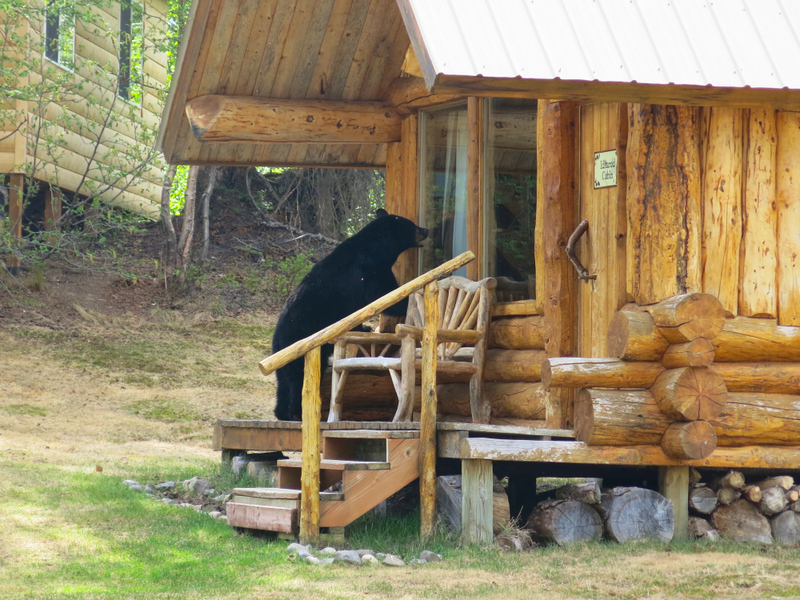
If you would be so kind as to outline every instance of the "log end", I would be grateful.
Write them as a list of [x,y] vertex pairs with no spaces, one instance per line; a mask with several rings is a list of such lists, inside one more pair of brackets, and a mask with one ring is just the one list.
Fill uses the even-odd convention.
[[680,422],[672,423],[667,429],[661,441],[661,446],[665,453],[674,458],[686,460],[696,460],[706,458],[712,454],[717,446],[717,437],[712,426],[707,421],[693,421],[689,422]]

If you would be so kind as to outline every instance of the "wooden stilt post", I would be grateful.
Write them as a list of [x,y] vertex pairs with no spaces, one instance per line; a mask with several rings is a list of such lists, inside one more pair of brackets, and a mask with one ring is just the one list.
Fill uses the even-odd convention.
[[[21,174],[12,174],[8,176],[9,180],[9,202],[8,213],[11,237],[20,240],[22,236],[22,220],[24,209],[23,201],[24,195],[24,176]],[[12,256],[8,262],[8,266],[12,274],[16,275],[20,266],[20,259],[16,256]]]
[[308,351],[305,357],[304,381],[302,391],[302,463],[299,538],[301,544],[317,545],[319,540],[319,516],[321,441],[320,425],[321,417],[321,398],[320,389],[321,367],[321,355],[320,346]]
[[463,492],[462,511],[462,543],[485,546],[491,544],[493,539],[493,495],[492,464],[491,460],[462,460],[462,488]]
[[421,500],[420,511],[420,537],[423,543],[432,537],[434,528],[436,497],[436,477],[435,473],[436,451],[436,420],[437,406],[436,383],[436,356],[438,317],[438,284],[434,281],[424,287],[424,300],[425,314],[422,347],[422,371],[421,375],[422,397],[420,425],[419,467],[420,477],[420,496]]
[[659,468],[659,492],[672,502],[673,506],[675,527],[673,540],[680,541],[688,539],[688,527],[689,509],[688,505],[689,487],[689,466],[667,466]]

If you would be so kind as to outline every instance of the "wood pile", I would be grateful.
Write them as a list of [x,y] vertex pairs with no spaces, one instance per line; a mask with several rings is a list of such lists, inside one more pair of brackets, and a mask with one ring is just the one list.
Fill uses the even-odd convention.
[[739,542],[752,543],[794,545],[800,543],[800,485],[795,485],[792,476],[779,476],[747,482],[744,475],[737,471],[731,471],[723,476],[704,482],[696,474],[694,486],[689,490],[690,529],[696,538],[714,541],[721,538],[727,538]]
[[666,454],[677,459],[704,459],[719,446],[776,445],[800,446],[800,421],[795,417],[800,407],[800,327],[778,326],[775,320],[743,318],[726,319],[722,305],[710,294],[683,294],[649,306],[628,305],[615,315],[608,330],[608,354],[613,358],[549,358],[542,364],[542,382],[545,388],[579,388],[575,402],[576,438],[592,446],[660,445]]
[[554,542],[560,545],[602,538],[605,534],[608,538],[620,543],[640,539],[653,539],[668,542],[672,539],[674,531],[673,509],[671,502],[653,490],[633,487],[620,487],[601,490],[600,485],[596,480],[581,484],[569,484],[555,490],[554,497],[540,502],[531,513],[526,526],[534,540],[541,542]]

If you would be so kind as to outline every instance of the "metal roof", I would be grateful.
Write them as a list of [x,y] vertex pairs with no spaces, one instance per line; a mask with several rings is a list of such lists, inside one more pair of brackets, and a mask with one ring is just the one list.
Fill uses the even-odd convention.
[[792,0],[399,0],[423,71],[430,88],[448,76],[535,80],[565,80],[731,88],[800,89],[800,2]]

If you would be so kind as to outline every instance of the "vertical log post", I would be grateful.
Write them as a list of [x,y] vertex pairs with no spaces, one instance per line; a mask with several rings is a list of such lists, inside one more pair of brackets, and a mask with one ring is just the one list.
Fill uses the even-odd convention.
[[[23,201],[24,195],[24,176],[21,174],[12,174],[8,176],[9,180],[9,204],[8,213],[11,237],[15,240],[21,240],[22,234],[22,220],[24,209]],[[21,262],[17,256],[13,256],[9,260],[8,265],[10,272],[17,276]]]
[[436,383],[436,369],[437,359],[436,355],[438,318],[438,283],[432,282],[425,286],[424,295],[425,318],[423,327],[421,384],[422,390],[420,426],[419,466],[420,480],[420,537],[423,543],[432,537],[434,528],[436,497],[436,477],[435,473],[436,451],[436,420],[437,406]]
[[[483,238],[484,224],[484,129],[486,99],[469,96],[467,109],[468,133],[467,160],[467,183],[468,205],[470,209],[470,217],[467,222],[468,247],[478,255],[482,254],[479,250],[484,248]],[[476,281],[482,278],[482,261],[474,261],[466,266],[467,277]]]
[[778,324],[788,326],[800,326],[800,233],[796,225],[800,220],[800,202],[796,202],[800,194],[800,116],[800,112],[779,111],[777,116],[776,179],[777,225],[777,242],[779,250],[777,261],[777,281],[778,295],[777,302]]
[[488,460],[469,459],[462,461],[462,541],[465,544],[489,546],[493,540],[493,492],[492,461]]
[[689,466],[668,466],[659,468],[659,492],[665,497],[672,502],[675,528],[672,540],[680,541],[688,539],[689,508],[688,504],[689,490]]
[[321,368],[321,351],[319,346],[307,352],[305,359],[304,378],[302,392],[302,463],[299,538],[300,543],[316,545],[319,540],[319,515],[321,440],[320,426],[321,414],[321,397],[320,390]]

